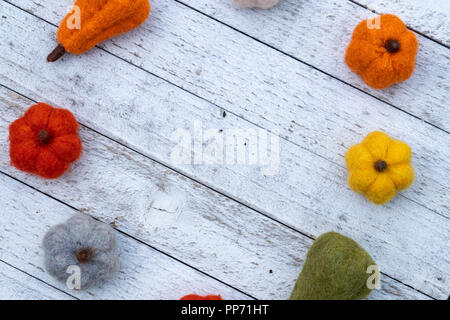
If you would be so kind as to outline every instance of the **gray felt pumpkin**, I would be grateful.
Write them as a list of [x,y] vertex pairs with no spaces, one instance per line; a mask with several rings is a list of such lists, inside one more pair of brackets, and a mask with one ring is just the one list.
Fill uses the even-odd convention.
[[84,214],[76,214],[64,223],[54,226],[48,231],[43,240],[43,246],[45,254],[45,268],[51,275],[62,281],[67,282],[75,267],[79,272],[78,285],[71,289],[84,289],[88,288],[96,283],[109,277],[117,270],[119,258],[116,243],[116,238],[114,229],[105,223],[99,222]]

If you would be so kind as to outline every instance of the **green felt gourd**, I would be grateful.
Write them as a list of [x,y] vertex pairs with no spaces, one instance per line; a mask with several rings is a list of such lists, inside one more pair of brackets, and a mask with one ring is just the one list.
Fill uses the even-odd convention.
[[372,290],[368,288],[367,281],[372,273],[367,273],[368,267],[376,265],[369,254],[353,240],[338,233],[334,232],[328,232],[317,238],[309,250],[307,256],[303,269],[296,282],[290,298],[292,300],[354,300],[366,298]]

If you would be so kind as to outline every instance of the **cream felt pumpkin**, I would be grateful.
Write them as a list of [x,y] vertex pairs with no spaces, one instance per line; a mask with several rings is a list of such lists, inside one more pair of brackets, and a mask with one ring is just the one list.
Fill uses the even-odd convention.
[[234,3],[241,7],[246,8],[256,8],[267,9],[271,8],[277,4],[280,0],[233,0]]

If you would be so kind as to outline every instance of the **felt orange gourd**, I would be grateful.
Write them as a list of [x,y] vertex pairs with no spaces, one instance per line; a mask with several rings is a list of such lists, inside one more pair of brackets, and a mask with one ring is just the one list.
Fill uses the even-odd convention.
[[77,122],[73,115],[67,110],[54,108],[44,103],[39,103],[30,107],[22,117],[16,120],[9,126],[10,156],[12,164],[20,170],[38,175],[45,178],[50,179],[56,178],[60,176],[64,173],[71,163],[79,158],[82,149],[81,142],[77,134],[78,128]]
[[77,0],[73,8],[62,21],[59,27],[57,34],[59,44],[46,59],[50,62],[56,61],[67,52],[74,54],[81,54],[89,50],[99,43],[112,37],[129,31],[141,25],[147,18],[150,12],[150,4],[148,0]]
[[346,62],[350,69],[360,75],[365,82],[371,87],[375,89],[382,89],[410,78],[415,68],[415,59],[418,48],[418,42],[414,33],[408,30],[404,23],[396,16],[390,14],[386,14],[374,19],[367,20],[362,22],[355,28],[352,39],[346,53]]
[[397,191],[408,188],[414,182],[414,170],[411,164],[412,153],[410,147],[405,143],[391,138],[385,133],[376,131],[371,133],[359,144],[352,146],[347,152],[345,157],[348,170],[349,170],[349,184],[351,189],[364,195],[371,201],[376,204],[383,204],[388,202],[396,195]]
[[221,296],[219,295],[212,295],[202,296],[194,294],[190,294],[181,298],[180,300],[223,300]]

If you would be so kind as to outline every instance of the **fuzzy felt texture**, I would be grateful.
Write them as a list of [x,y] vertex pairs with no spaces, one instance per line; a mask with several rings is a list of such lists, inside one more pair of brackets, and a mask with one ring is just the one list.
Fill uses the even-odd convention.
[[345,157],[347,167],[349,171],[349,184],[351,189],[366,196],[371,201],[376,204],[383,204],[389,202],[397,193],[397,191],[406,189],[414,182],[414,170],[411,163],[412,152],[410,148],[406,143],[390,138],[386,133],[376,131],[371,133],[359,144],[352,146],[347,152]]
[[14,121],[9,127],[10,153],[11,163],[20,170],[38,175],[44,178],[51,179],[56,178],[62,175],[73,161],[77,160],[81,154],[82,148],[81,142],[78,136],[78,125],[76,120],[72,114],[67,110],[54,108],[44,103],[39,103],[30,107],[22,117]]
[[418,49],[418,42],[414,33],[408,30],[403,22],[396,16],[390,14],[380,15],[380,28],[373,27],[377,20],[367,20],[363,21],[355,28],[352,39],[346,53],[346,62],[350,69],[360,75],[367,85],[375,89],[382,89],[406,80],[412,75],[415,68],[415,59]]
[[117,270],[119,263],[119,258],[116,243],[116,238],[114,229],[105,223],[99,222],[84,214],[76,214],[64,223],[54,226],[48,231],[43,240],[43,246],[45,253],[45,268],[51,275],[64,282],[67,280],[70,274],[66,272],[69,266],[75,265],[80,267],[81,275],[81,289],[85,289],[90,287],[100,281],[108,278]]
[[67,20],[73,19],[73,13],[69,13],[61,22],[57,35],[59,43],[69,52],[73,54],[81,54],[89,50],[99,43],[112,37],[129,31],[141,25],[147,18],[150,12],[150,4],[148,0],[77,0],[74,5],[79,7],[81,16],[80,29],[74,29],[68,28]]
[[212,295],[202,296],[194,294],[190,294],[181,298],[180,300],[223,300],[221,296],[219,295]]
[[375,264],[369,254],[353,240],[338,233],[334,232],[328,232],[317,238],[307,253],[307,257],[303,269],[296,282],[290,298],[292,300],[354,300],[366,298],[370,294],[371,290],[367,288],[367,281],[370,275],[367,271],[367,268]]
[[277,4],[280,0],[233,0],[234,3],[241,7],[246,8],[256,8],[267,9],[271,8]]

